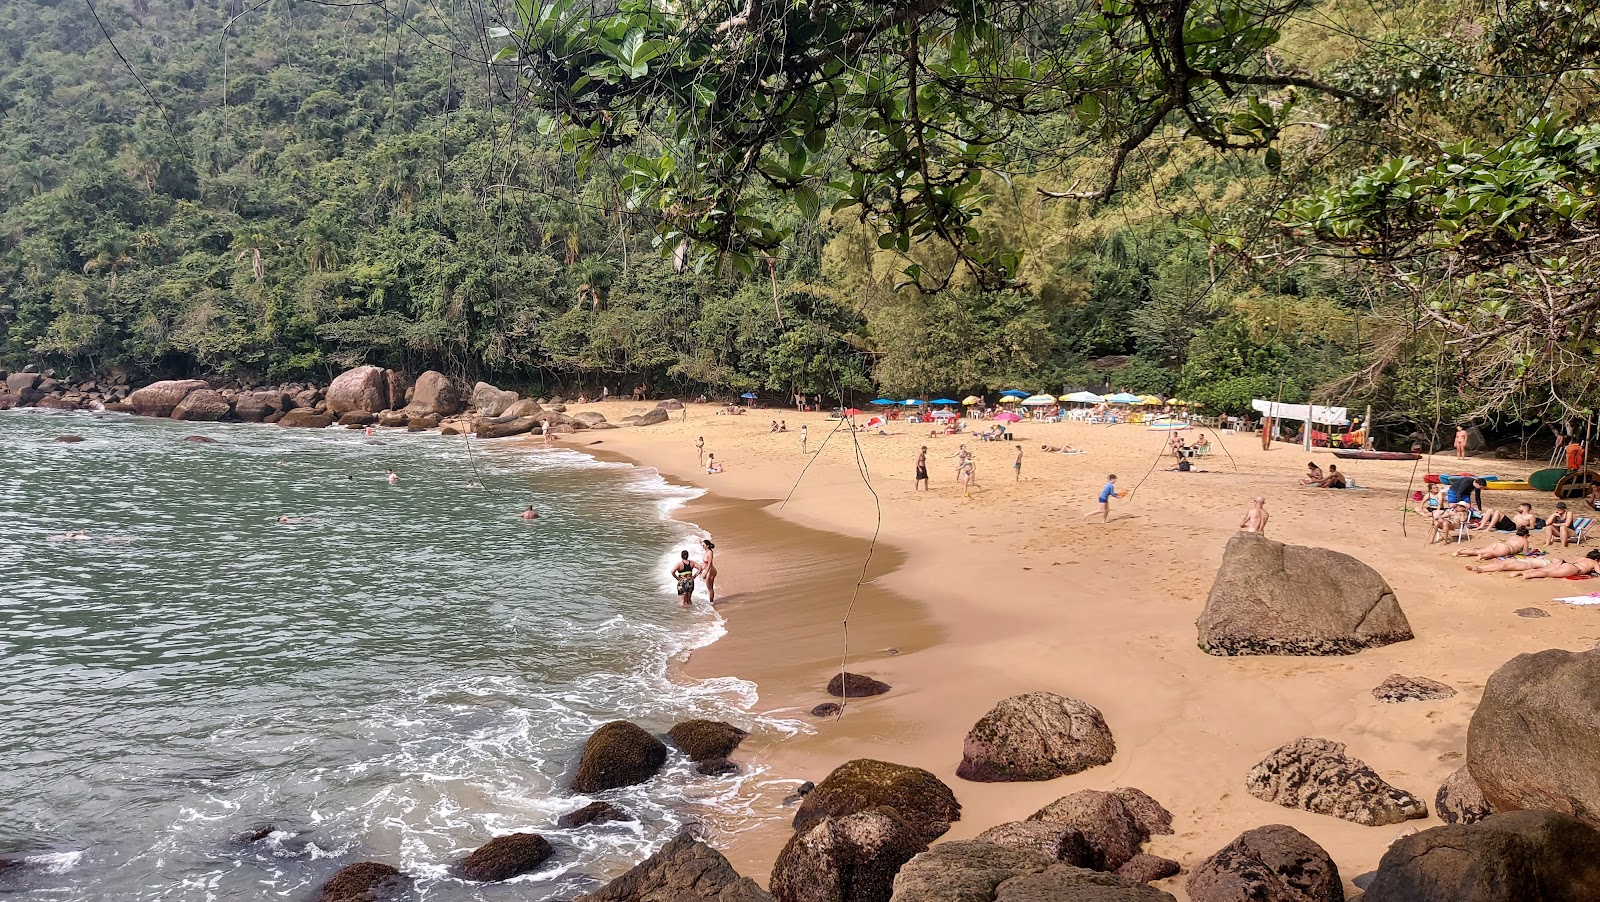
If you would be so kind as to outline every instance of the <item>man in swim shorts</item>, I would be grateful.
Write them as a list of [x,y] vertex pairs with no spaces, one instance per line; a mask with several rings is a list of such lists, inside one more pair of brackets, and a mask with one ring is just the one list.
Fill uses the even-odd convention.
[[1109,501],[1113,498],[1120,498],[1125,497],[1116,490],[1116,475],[1111,473],[1108,477],[1108,482],[1104,485],[1097,498],[1098,505],[1096,509],[1084,515],[1083,519],[1087,521],[1097,514],[1102,516],[1102,523],[1109,522]]

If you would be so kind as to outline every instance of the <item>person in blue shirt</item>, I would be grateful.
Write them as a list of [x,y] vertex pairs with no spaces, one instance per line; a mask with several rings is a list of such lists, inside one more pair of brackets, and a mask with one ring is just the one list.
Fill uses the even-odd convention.
[[1482,509],[1482,491],[1487,484],[1485,479],[1467,476],[1451,477],[1446,498],[1446,504],[1453,504],[1464,501],[1469,501],[1474,509]]
[[1091,520],[1096,515],[1102,516],[1102,523],[1109,521],[1109,501],[1113,498],[1123,498],[1123,494],[1117,491],[1115,483],[1117,478],[1115,474],[1108,476],[1108,481],[1103,487],[1098,496],[1098,507],[1084,516],[1085,521]]

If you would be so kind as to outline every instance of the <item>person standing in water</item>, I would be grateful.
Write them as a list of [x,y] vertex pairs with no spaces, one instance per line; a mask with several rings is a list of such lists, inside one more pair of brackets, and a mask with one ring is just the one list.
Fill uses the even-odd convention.
[[1270,516],[1264,507],[1265,499],[1259,496],[1252,499],[1251,507],[1241,522],[1240,530],[1264,536],[1266,526]]
[[715,605],[715,581],[717,572],[714,561],[715,544],[708,539],[702,542],[705,552],[699,568],[702,575],[710,604]]
[[799,438],[803,455],[808,453],[807,449],[808,439],[808,431],[806,426],[802,425],[800,429]]
[[683,550],[679,561],[675,563],[670,572],[676,583],[676,589],[680,606],[687,607],[691,605],[697,571],[696,565],[689,560],[690,554],[688,550]]
[[705,465],[704,450],[705,445],[703,437],[697,437],[695,444],[697,452],[697,467],[702,467]]
[[927,491],[929,487],[928,482],[928,474],[926,457],[927,447],[921,446],[915,462],[915,477],[914,490]]
[[1023,448],[1019,443],[1016,447],[1016,451],[1013,465],[1016,482],[1020,482],[1020,475],[1022,467],[1023,453]]
[[524,521],[537,519],[539,516],[538,512],[534,509],[533,505],[529,504],[525,510],[518,517]]
[[398,476],[394,470],[388,469],[386,472],[386,479],[389,485],[397,485],[400,481]]

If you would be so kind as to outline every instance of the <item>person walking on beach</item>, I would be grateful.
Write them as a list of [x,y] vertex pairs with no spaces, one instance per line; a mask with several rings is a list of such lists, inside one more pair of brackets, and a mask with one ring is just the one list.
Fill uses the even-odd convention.
[[965,444],[958,445],[958,452],[953,456],[956,461],[955,475],[957,483],[961,483],[962,473],[971,456]]
[[1108,477],[1108,482],[1104,485],[1098,496],[1098,505],[1096,509],[1086,514],[1083,518],[1086,522],[1096,515],[1102,515],[1102,523],[1109,522],[1109,501],[1113,498],[1124,498],[1123,494],[1116,490],[1116,475],[1111,473]]
[[702,542],[705,552],[704,556],[699,566],[704,582],[710,604],[715,605],[715,581],[717,572],[714,561],[715,544],[708,539]]
[[970,491],[975,479],[975,463],[969,455],[957,471],[958,481],[963,486],[964,497],[970,498]]
[[676,589],[680,606],[687,607],[691,605],[697,571],[696,565],[690,561],[690,554],[689,550],[683,550],[679,561],[675,563],[670,572],[676,583]]
[[1016,451],[1013,464],[1014,473],[1016,482],[1020,482],[1020,475],[1022,467],[1023,452],[1023,448],[1019,443],[1016,447]]
[[1458,424],[1454,440],[1455,458],[1460,459],[1465,459],[1468,439],[1468,434],[1464,425]]
[[697,467],[703,467],[705,463],[704,456],[704,449],[705,445],[703,437],[697,437],[695,444],[697,451]]
[[1265,498],[1259,496],[1252,499],[1251,507],[1247,512],[1239,527],[1243,531],[1264,536],[1266,526],[1270,516],[1264,508]]
[[914,490],[928,491],[928,474],[926,457],[927,453],[927,446],[921,446],[915,462],[915,475]]
[[807,447],[808,441],[808,430],[806,425],[802,425],[799,432],[799,439],[803,455],[808,453]]

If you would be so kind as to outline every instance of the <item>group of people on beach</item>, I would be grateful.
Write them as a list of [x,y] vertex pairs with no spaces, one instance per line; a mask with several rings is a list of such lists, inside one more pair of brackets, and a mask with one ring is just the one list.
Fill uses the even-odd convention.
[[671,567],[670,574],[675,583],[680,606],[689,607],[692,601],[696,580],[703,577],[709,603],[714,605],[716,600],[715,583],[717,572],[714,560],[715,546],[711,539],[701,540],[704,551],[702,559],[698,562],[691,560],[690,550],[682,550],[679,560]]
[[1520,503],[1514,511],[1483,507],[1482,494],[1488,481],[1480,477],[1456,476],[1446,481],[1430,484],[1422,499],[1424,503],[1423,513],[1432,521],[1433,531],[1429,544],[1445,541],[1453,534],[1486,533],[1493,531],[1510,531],[1529,534],[1541,530],[1546,532],[1546,547],[1557,545],[1564,547],[1577,543],[1581,538],[1576,529],[1576,517],[1565,501],[1557,501],[1548,518],[1536,516],[1530,503]]

